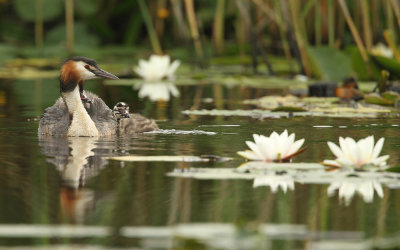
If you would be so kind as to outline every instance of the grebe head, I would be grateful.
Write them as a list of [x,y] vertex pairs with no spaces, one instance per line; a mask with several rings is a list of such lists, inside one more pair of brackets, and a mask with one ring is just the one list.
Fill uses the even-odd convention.
[[67,133],[68,136],[98,136],[99,132],[94,121],[92,119],[85,108],[85,103],[90,102],[83,92],[83,85],[86,80],[96,78],[118,79],[118,77],[99,68],[95,60],[83,57],[73,57],[66,60],[61,69],[60,80],[60,87],[61,95],[67,107],[69,114],[69,125]]
[[113,111],[114,115],[119,121],[122,118],[128,118],[130,117],[129,112],[129,105],[124,102],[119,102],[114,106]]
[[114,75],[99,68],[96,61],[92,59],[84,57],[71,57],[66,60],[61,68],[60,81],[61,92],[65,92],[72,91],[78,83],[82,93],[82,86],[85,80],[93,79],[95,78],[120,79]]

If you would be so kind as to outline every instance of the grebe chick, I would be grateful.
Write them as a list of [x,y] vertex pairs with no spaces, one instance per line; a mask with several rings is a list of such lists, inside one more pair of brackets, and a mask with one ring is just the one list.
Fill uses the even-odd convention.
[[117,134],[118,124],[116,119],[113,113],[101,99],[92,93],[83,91],[83,87],[85,80],[97,78],[119,79],[118,77],[99,68],[95,60],[83,57],[73,57],[66,60],[61,69],[60,78],[60,88],[61,96],[54,105],[46,109],[40,120],[38,131],[39,135],[56,136],[109,136]]
[[119,102],[113,107],[113,112],[119,124],[119,134],[133,134],[146,132],[155,131],[159,129],[158,125],[156,123],[153,119],[149,119],[137,113],[129,113],[129,106],[124,102]]
[[128,105],[124,102],[119,102],[114,106],[113,111],[113,113],[117,120],[118,121],[123,118],[130,118],[129,111],[129,105]]

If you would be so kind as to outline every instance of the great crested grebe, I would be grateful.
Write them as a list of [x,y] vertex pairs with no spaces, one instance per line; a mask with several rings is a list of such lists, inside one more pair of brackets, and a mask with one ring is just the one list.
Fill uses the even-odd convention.
[[104,103],[102,99],[92,93],[83,91],[83,87],[85,80],[97,78],[119,79],[118,77],[99,68],[95,60],[83,57],[73,57],[66,60],[61,69],[60,78],[60,88],[61,96],[54,105],[46,109],[40,120],[38,131],[39,135],[52,136],[112,136],[118,134],[119,126],[118,122],[111,109]]
[[118,121],[119,125],[118,130],[120,134],[125,134],[140,133],[154,131],[159,129],[155,121],[147,118],[137,113],[129,114],[129,106],[124,102],[118,102],[113,109],[114,114]]

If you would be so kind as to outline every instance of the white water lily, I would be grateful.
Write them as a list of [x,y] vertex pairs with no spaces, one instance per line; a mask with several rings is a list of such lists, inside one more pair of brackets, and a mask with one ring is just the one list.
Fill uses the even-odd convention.
[[293,191],[295,187],[294,181],[292,177],[289,175],[265,175],[267,176],[262,176],[254,178],[253,187],[254,188],[262,186],[269,186],[271,190],[272,193],[276,193],[280,187],[285,194],[289,188],[291,190]]
[[295,134],[293,133],[289,135],[287,130],[283,130],[285,131],[280,135],[274,131],[269,137],[263,136],[264,135],[253,134],[254,142],[246,141],[246,143],[251,150],[242,151],[236,152],[241,156],[250,160],[254,160],[270,162],[277,161],[283,161],[287,160],[301,152],[302,150],[300,149],[304,142],[304,139],[301,139],[295,142]]
[[344,138],[339,136],[339,143],[340,147],[332,142],[328,142],[328,145],[333,154],[337,157],[335,160],[324,160],[324,164],[329,166],[338,167],[342,167],[347,166],[356,168],[360,168],[363,166],[371,165],[379,167],[383,167],[386,166],[386,162],[390,155],[379,156],[383,146],[384,142],[384,138],[380,138],[374,146],[374,136],[368,136],[367,138],[361,139],[357,142],[353,139],[349,137]]
[[173,79],[175,71],[176,71],[180,64],[180,60],[176,60],[171,63],[170,57],[167,55],[162,56],[158,55],[151,55],[148,61],[144,60],[139,60],[138,66],[134,68],[135,72],[146,81],[159,81],[165,79]]
[[393,58],[394,53],[393,52],[391,49],[382,43],[379,43],[372,47],[371,52],[373,55],[385,57],[389,58]]
[[179,97],[180,95],[179,91],[175,85],[171,83],[165,82],[147,82],[143,83],[137,84],[135,88],[139,90],[138,94],[140,98],[143,98],[147,97],[152,101],[169,101],[171,96],[175,97]]
[[383,189],[381,183],[375,180],[365,180],[358,178],[346,178],[345,180],[341,181],[332,182],[328,188],[327,192],[329,196],[333,196],[336,192],[336,190],[339,190],[339,199],[344,200],[346,206],[350,204],[353,197],[357,193],[363,198],[364,202],[369,203],[373,201],[375,191],[379,197],[383,198],[384,194]]

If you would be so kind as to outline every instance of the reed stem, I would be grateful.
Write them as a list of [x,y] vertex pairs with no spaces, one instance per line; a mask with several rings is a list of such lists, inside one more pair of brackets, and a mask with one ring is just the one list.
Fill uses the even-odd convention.
[[42,50],[43,46],[43,17],[42,8],[43,0],[36,0],[35,5],[35,42],[37,49]]
[[186,43],[189,39],[188,31],[185,23],[181,6],[181,0],[171,0],[172,10],[174,14],[177,25],[179,32],[178,31],[178,36],[183,39],[184,39]]
[[335,29],[334,10],[334,4],[333,0],[328,0],[328,40],[329,46],[330,48],[334,48],[335,36]]
[[372,47],[372,40],[370,24],[370,20],[369,15],[370,17],[369,9],[367,1],[363,0],[359,0],[361,5],[362,15],[363,30],[364,38],[364,42],[365,40],[367,50],[370,51]]
[[394,35],[395,33],[394,21],[393,16],[392,6],[390,2],[391,1],[386,1],[386,14],[385,12],[386,20],[386,26],[389,31]]
[[156,33],[158,37],[162,37],[164,33],[164,23],[165,19],[167,14],[163,13],[164,12],[166,11],[167,5],[167,0],[158,0],[156,4],[156,7],[155,24],[154,28],[155,26]]
[[213,27],[213,39],[217,55],[221,55],[223,53],[224,43],[224,16],[225,4],[225,0],[217,0],[217,3],[215,15]]
[[389,47],[393,52],[395,58],[400,62],[400,54],[398,50],[394,41],[394,39],[392,31],[388,30],[385,30],[383,33],[385,40]]
[[400,28],[400,10],[398,6],[396,1],[394,0],[390,0],[390,2],[392,6],[392,8],[395,14],[399,28]]
[[154,53],[158,54],[162,54],[163,53],[162,50],[159,40],[152,22],[150,14],[146,4],[144,0],[138,0],[139,7],[141,11],[147,30],[148,31],[150,40]]
[[297,0],[289,0],[290,10],[292,19],[292,23],[294,28],[295,37],[300,54],[300,58],[306,75],[311,78],[312,73],[307,51],[306,44],[302,36],[301,29],[300,24],[301,26],[301,22],[299,16],[298,8],[298,4]]
[[203,61],[204,57],[203,50],[201,42],[199,33],[198,26],[195,13],[194,8],[193,0],[185,0],[185,7],[188,20],[192,38],[194,43],[195,50],[201,65],[203,65]]
[[235,30],[236,34],[236,38],[238,46],[239,55],[240,57],[244,57],[246,54],[246,40],[245,23],[241,14],[240,15],[240,11],[239,10],[236,16]]
[[314,21],[315,27],[315,42],[317,46],[321,45],[322,41],[321,24],[322,23],[321,19],[321,6],[319,1],[315,6],[315,23]]
[[279,0],[275,0],[274,3],[275,5],[276,21],[278,25],[279,29],[280,37],[281,37],[284,54],[289,63],[290,70],[293,70],[292,54],[291,53],[287,36],[287,31],[288,29],[286,24],[283,19],[282,12],[280,5]]
[[66,48],[69,55],[71,55],[73,53],[74,47],[74,0],[66,0],[65,3],[65,11],[66,31]]
[[338,0],[338,2],[341,8],[346,21],[350,29],[357,46],[364,61],[365,62],[367,63],[369,60],[368,56],[365,50],[365,48],[361,39],[358,31],[351,17],[348,9],[346,4],[344,0]]

